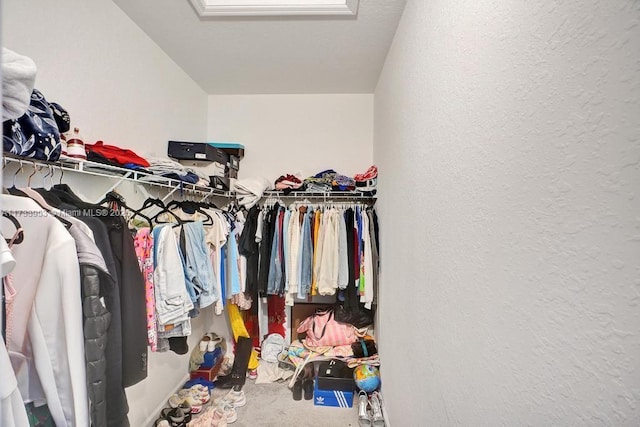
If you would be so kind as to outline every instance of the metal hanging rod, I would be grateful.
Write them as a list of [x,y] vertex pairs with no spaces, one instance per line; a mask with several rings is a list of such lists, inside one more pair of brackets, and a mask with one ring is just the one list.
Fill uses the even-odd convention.
[[263,198],[271,198],[316,199],[337,200],[335,199],[344,200],[375,200],[375,196],[359,191],[344,191],[320,192],[293,191],[286,194],[281,191],[265,191],[263,194]]
[[[128,169],[85,160],[67,159],[51,162],[15,156],[4,152],[3,159],[3,166],[12,163],[19,164],[21,169],[25,166],[32,166],[36,168],[51,168],[65,172],[73,172],[105,178],[119,180],[110,189],[116,188],[123,181],[127,181],[145,185],[170,189],[172,194],[177,191],[187,191],[197,193],[203,200],[211,196],[231,199],[235,198],[235,191],[224,191],[209,187],[200,186],[152,174],[147,172]],[[376,198],[368,192],[352,191],[312,192],[302,191],[294,191],[286,193],[271,190],[263,192],[262,199],[310,199],[327,202],[338,200],[355,200],[375,202]]]

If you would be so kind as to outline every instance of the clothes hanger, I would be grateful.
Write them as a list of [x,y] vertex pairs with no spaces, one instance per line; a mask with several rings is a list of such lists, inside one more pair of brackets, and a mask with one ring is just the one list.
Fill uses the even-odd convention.
[[2,212],[2,216],[10,220],[13,225],[15,226],[16,230],[14,234],[11,239],[5,239],[8,245],[10,246],[22,243],[24,239],[24,231],[19,221],[11,214],[7,212]]
[[185,221],[181,219],[171,211],[167,209],[164,203],[159,199],[148,198],[144,203],[142,207],[134,212],[134,214],[140,214],[141,211],[149,208],[153,206],[161,208],[157,214],[152,217],[150,217],[150,221],[153,221],[158,224],[168,223],[170,222],[158,221],[159,216],[164,213],[166,213],[173,217],[177,223],[173,226],[182,226]]
[[16,188],[16,179],[18,174],[24,172],[24,168],[22,160],[20,160],[19,163],[19,168],[17,168],[14,174],[12,186],[11,188]]
[[33,163],[33,172],[28,176],[27,183],[27,187],[31,188],[31,179],[38,173],[40,169],[39,166],[38,167],[34,161]]
[[151,229],[153,228],[151,218],[139,212],[137,212],[132,208],[126,204],[126,201],[123,196],[118,193],[114,191],[109,191],[104,197],[98,204],[101,205],[107,202],[110,206],[114,206],[120,209],[124,209],[132,213],[132,218],[137,216],[141,218],[146,221]]

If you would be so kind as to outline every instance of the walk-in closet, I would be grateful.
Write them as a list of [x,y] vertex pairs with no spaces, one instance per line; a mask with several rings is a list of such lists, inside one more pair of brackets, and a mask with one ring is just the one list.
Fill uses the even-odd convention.
[[154,427],[275,426],[394,426],[569,425],[640,426],[639,239],[640,127],[640,6],[634,1],[573,0],[557,2],[398,0],[59,0],[0,0],[3,126],[0,263],[3,281],[0,356],[0,426]]

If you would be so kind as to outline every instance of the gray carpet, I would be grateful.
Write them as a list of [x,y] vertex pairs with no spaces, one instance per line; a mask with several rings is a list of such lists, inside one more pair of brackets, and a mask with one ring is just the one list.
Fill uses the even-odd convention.
[[[291,392],[286,383],[256,384],[253,380],[247,379],[244,389],[247,400],[246,406],[237,409],[238,417],[237,421],[229,426],[240,427],[277,427],[284,426],[315,427],[339,427],[358,426],[357,398],[354,407],[348,408],[314,406],[313,400],[306,400],[294,401]],[[214,390],[214,397],[223,394],[224,390]]]

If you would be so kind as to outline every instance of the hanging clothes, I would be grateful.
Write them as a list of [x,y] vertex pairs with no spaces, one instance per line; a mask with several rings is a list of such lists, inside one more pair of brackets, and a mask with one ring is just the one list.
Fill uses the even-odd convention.
[[147,335],[148,343],[152,352],[158,351],[158,345],[157,322],[155,308],[155,290],[153,278],[154,274],[153,250],[153,235],[148,226],[137,230],[134,240],[135,249],[138,260],[145,282],[146,305],[147,325]]
[[95,205],[82,201],[67,184],[56,185],[49,192],[63,202],[74,206],[71,212],[85,211],[92,217],[102,222],[108,230],[108,240],[112,250],[115,267],[115,278],[120,294],[120,305],[121,325],[127,325],[121,329],[122,340],[122,381],[124,387],[129,387],[143,380],[147,375],[148,348],[147,343],[146,312],[146,300],[144,280],[138,263],[132,236],[124,219],[118,214],[99,205]]
[[74,240],[61,223],[41,209],[34,201],[26,198],[2,194],[0,200],[5,211],[31,212],[21,217],[22,226],[27,230],[23,242],[12,250],[17,263],[13,272],[15,283],[21,286],[13,302],[13,314],[7,321],[7,346],[13,368],[19,381],[20,392],[25,402],[46,402],[57,425],[89,425],[89,414],[86,375],[82,309],[80,272]]
[[[4,336],[5,326],[5,317],[3,316],[0,326],[3,332],[3,339],[0,340],[0,425],[10,427],[29,427],[30,424],[22,396],[18,387],[18,383],[5,344]],[[2,298],[3,309],[12,302],[15,291],[12,285],[12,278],[11,273],[15,267],[16,262],[7,243],[3,237],[0,241],[0,267],[2,283],[3,299]]]

